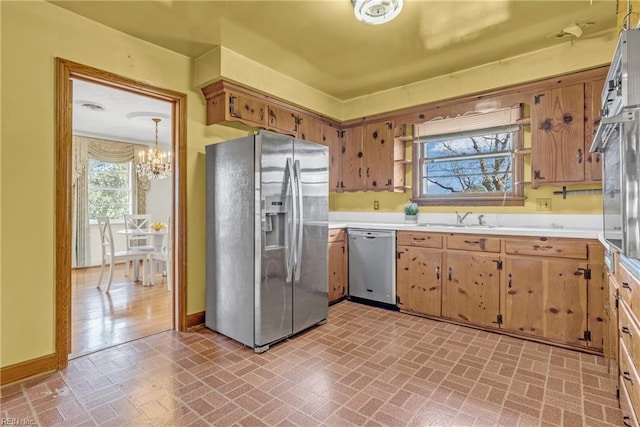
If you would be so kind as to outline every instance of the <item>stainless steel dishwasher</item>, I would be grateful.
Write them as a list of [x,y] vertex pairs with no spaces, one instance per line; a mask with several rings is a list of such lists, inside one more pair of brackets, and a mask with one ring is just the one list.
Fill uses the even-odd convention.
[[391,308],[396,308],[396,258],[395,253],[396,235],[394,230],[378,230],[348,229],[349,247],[349,296],[356,301],[361,300],[372,301]]

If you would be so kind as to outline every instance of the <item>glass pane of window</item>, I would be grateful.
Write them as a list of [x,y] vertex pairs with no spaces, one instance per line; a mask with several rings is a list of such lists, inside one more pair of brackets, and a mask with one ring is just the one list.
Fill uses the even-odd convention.
[[501,132],[484,134],[480,133],[447,139],[432,140],[422,143],[423,166],[421,170],[422,178],[422,192],[424,196],[433,195],[439,196],[456,193],[512,193],[513,169],[511,153],[514,147],[515,132]]
[[122,219],[125,214],[131,213],[132,199],[131,174],[131,162],[125,163],[115,163],[103,162],[92,159],[89,159],[89,164],[88,177],[89,181],[88,196],[88,210],[90,219],[95,219],[100,216],[106,216],[112,219]]

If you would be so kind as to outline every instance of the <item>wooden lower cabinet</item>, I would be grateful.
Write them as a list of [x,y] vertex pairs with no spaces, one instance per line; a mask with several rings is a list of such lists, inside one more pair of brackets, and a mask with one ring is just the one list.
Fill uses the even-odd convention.
[[[531,337],[556,343],[599,351],[613,352],[607,321],[614,315],[605,303],[609,297],[604,278],[604,248],[597,240],[510,236],[487,236],[458,233],[435,233],[400,231],[397,235],[397,305],[401,311],[438,317]],[[626,288],[628,301],[635,302],[635,284]],[[622,269],[620,273],[628,283],[627,273]]]
[[329,229],[328,256],[328,264],[329,268],[328,283],[328,298],[330,304],[338,301],[347,296],[348,292],[348,281],[347,246],[346,231],[343,229]]
[[398,309],[433,316],[441,316],[442,251],[420,247],[404,246],[397,246],[397,253],[396,267],[397,275],[397,287],[396,291]]
[[503,329],[574,345],[584,345],[587,328],[587,281],[584,276],[584,272],[588,267],[587,263],[569,259],[507,257],[505,269],[506,279],[506,288]]
[[452,319],[477,325],[495,327],[499,326],[500,306],[500,276],[499,268],[501,261],[498,255],[488,255],[481,253],[447,252],[446,259],[445,286],[443,291],[442,312],[443,316]]
[[609,271],[609,299],[607,316],[610,323],[608,343],[605,347],[605,355],[609,361],[610,375],[618,378],[618,387],[622,417],[622,425],[629,426],[638,426],[638,419],[640,415],[640,307],[636,293],[640,293],[640,272],[627,264],[619,254],[614,253],[614,271]]

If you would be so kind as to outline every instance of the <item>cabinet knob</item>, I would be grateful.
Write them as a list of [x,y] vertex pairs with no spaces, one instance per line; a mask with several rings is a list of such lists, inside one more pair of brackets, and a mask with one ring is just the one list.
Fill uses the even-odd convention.
[[632,291],[632,289],[629,283],[625,282],[624,282],[621,284],[622,288],[629,289],[627,290]]
[[358,152],[357,156],[358,158],[362,158],[363,157],[363,153],[362,152]]

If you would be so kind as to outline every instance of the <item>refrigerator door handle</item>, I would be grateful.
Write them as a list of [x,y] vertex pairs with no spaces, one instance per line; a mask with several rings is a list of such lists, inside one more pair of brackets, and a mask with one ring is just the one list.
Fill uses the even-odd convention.
[[295,268],[295,281],[299,281],[300,277],[300,265],[302,253],[303,241],[304,213],[303,215],[303,201],[301,177],[301,170],[300,163],[297,159],[295,162],[295,179],[297,187],[297,200],[298,204],[297,219],[297,224],[298,228],[297,233],[297,240]]
[[288,184],[290,188],[292,199],[292,219],[288,230],[289,232],[288,252],[286,255],[286,282],[288,283],[292,281],[295,262],[295,250],[294,246],[296,243],[296,224],[298,215],[297,208],[297,197],[295,181],[295,174],[292,159],[287,157]]

